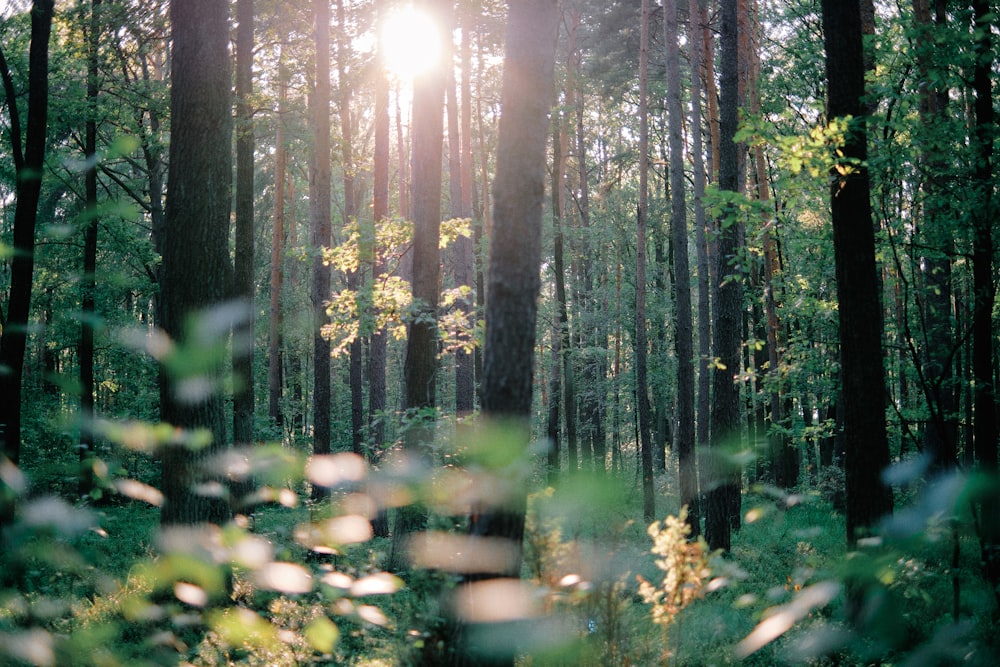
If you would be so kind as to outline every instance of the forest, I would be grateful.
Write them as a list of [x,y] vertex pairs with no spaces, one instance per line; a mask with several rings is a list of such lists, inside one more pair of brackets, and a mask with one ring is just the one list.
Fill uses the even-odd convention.
[[996,92],[1000,7],[985,0],[0,0],[0,665],[70,666],[201,665],[554,665],[995,665],[1000,663],[1000,359]]

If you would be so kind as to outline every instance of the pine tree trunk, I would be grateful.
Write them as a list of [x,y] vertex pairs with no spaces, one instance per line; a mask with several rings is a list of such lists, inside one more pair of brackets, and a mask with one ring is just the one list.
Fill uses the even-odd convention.
[[[311,234],[310,240],[313,252],[310,295],[313,312],[313,352],[314,362],[312,403],[313,409],[313,454],[329,454],[331,447],[331,358],[330,343],[322,336],[322,327],[327,323],[326,304],[330,299],[331,269],[322,259],[321,250],[331,245],[331,177],[330,110],[331,87],[330,82],[330,18],[329,3],[324,0],[313,0],[316,62],[314,91],[310,97],[313,133],[313,149],[310,167],[309,195]],[[322,487],[313,487],[313,499],[322,499],[326,495]]]
[[[511,430],[516,439],[514,446],[526,450],[529,444],[537,302],[540,288],[541,240],[545,171],[545,153],[549,106],[551,102],[557,22],[556,0],[517,0],[510,3],[506,41],[494,200],[496,224],[491,235],[482,396],[483,417],[493,426]],[[524,488],[516,488],[505,498],[483,498],[488,505],[470,523],[472,536],[510,540],[516,554],[502,571],[489,573],[485,577],[520,577],[526,498]],[[464,631],[467,626],[459,625],[460,643],[453,665],[514,665],[514,656],[509,647],[501,645],[484,654],[481,646],[469,645],[471,638]],[[503,604],[500,600],[483,598],[482,605]]]
[[[729,551],[734,514],[740,495],[740,469],[732,461],[732,456],[740,447],[740,386],[738,382],[741,368],[742,275],[730,275],[739,249],[739,227],[738,212],[732,206],[725,210],[718,241],[717,270],[718,281],[716,307],[714,311],[713,350],[718,362],[713,372],[710,454],[707,464],[710,487],[706,494],[706,538],[711,548]],[[740,179],[738,147],[734,141],[738,117],[738,60],[737,9],[736,0],[721,0],[721,34],[719,188],[724,191],[738,192]]]
[[95,415],[95,383],[94,378],[95,328],[98,315],[95,301],[99,218],[98,207],[98,184],[96,160],[98,119],[97,114],[97,105],[99,93],[99,51],[101,36],[101,0],[92,0],[87,39],[87,94],[88,116],[85,129],[85,156],[88,167],[85,176],[85,208],[88,217],[84,235],[83,275],[81,281],[81,333],[78,352],[81,389],[81,418],[80,449],[81,473],[78,490],[81,497],[89,493],[93,482],[89,459],[93,455],[94,441],[92,425]]
[[[170,7],[173,41],[171,57],[171,134],[168,175],[169,190],[162,250],[160,305],[160,322],[166,334],[176,341],[191,342],[186,336],[192,317],[202,315],[221,305],[231,295],[232,267],[229,254],[229,244],[232,168],[232,109],[228,3],[193,0],[172,0]],[[183,430],[205,429],[212,434],[212,445],[194,452],[182,440],[167,445],[162,452],[162,472],[165,501],[161,514],[161,523],[223,522],[230,514],[225,500],[197,493],[198,483],[218,476],[203,466],[228,440],[221,384],[224,360],[217,358],[207,375],[216,387],[192,398],[181,393],[188,379],[165,367],[161,375],[161,417],[164,422]]]
[[34,267],[35,230],[46,148],[49,62],[48,51],[54,8],[53,0],[34,0],[31,14],[31,41],[29,49],[29,70],[28,113],[22,153],[22,135],[15,101],[16,97],[7,64],[0,53],[0,70],[3,76],[10,121],[10,130],[17,179],[13,234],[14,255],[11,261],[8,304],[0,339],[0,364],[8,369],[0,376],[0,454],[15,464],[19,463],[21,440],[21,393]]
[[285,217],[286,197],[285,188],[287,177],[287,153],[285,145],[285,122],[287,90],[287,75],[283,61],[283,52],[278,53],[278,110],[276,120],[274,182],[275,191],[271,250],[268,346],[268,404],[269,416],[278,428],[282,428],[284,423],[281,401],[282,395],[283,373],[281,350],[283,339],[282,328],[283,324],[282,295],[284,276],[283,264],[286,222]]
[[[880,285],[875,263],[875,250],[868,173],[864,166],[850,166],[842,176],[835,169],[830,191],[838,294],[839,326],[847,508],[847,542],[852,547],[871,530],[882,516],[892,512],[892,495],[879,476],[890,461],[885,426],[885,384],[882,360],[882,314],[879,291]],[[853,117],[852,128],[840,150],[847,159],[865,160],[867,153],[862,101],[865,92],[861,18],[859,4],[825,0],[822,4],[828,87],[828,115],[831,119]]]
[[245,309],[243,317],[234,329],[232,348],[235,389],[233,395],[233,441],[238,446],[246,446],[254,442],[254,415],[255,405],[253,365],[254,345],[254,156],[255,139],[251,103],[253,91],[252,73],[254,41],[254,0],[238,0],[237,7],[236,80],[236,153],[234,298],[242,302],[241,307]]
[[635,347],[636,397],[641,459],[643,502],[643,518],[648,523],[655,519],[655,507],[651,431],[651,417],[648,397],[646,309],[646,247],[648,188],[648,124],[647,95],[649,27],[650,11],[649,0],[642,0],[642,9],[640,31],[639,82],[639,116],[640,124],[639,147],[639,200],[637,214],[636,260],[635,333],[634,337]]
[[[677,369],[677,430],[673,446],[678,454],[680,504],[688,507],[687,519],[694,537],[700,534],[700,513],[696,458],[694,350],[687,221],[687,205],[685,195],[684,152],[678,10],[676,1],[664,0],[664,34],[666,49],[667,106],[669,129],[671,201],[671,235],[673,248],[675,301],[676,305],[675,346]],[[700,132],[700,118],[698,124],[692,124],[691,131],[698,136]],[[701,74],[692,70],[692,80]]]

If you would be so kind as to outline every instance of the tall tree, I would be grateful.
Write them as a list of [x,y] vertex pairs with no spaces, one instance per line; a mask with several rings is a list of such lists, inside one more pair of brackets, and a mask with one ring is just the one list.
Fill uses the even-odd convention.
[[34,269],[35,232],[44,164],[48,115],[49,71],[49,46],[54,8],[54,0],[33,0],[31,15],[31,38],[29,50],[28,101],[26,129],[23,137],[17,103],[17,95],[6,59],[0,51],[0,69],[10,121],[10,134],[16,174],[16,198],[13,232],[14,255],[11,264],[8,302],[0,333],[0,404],[0,454],[16,464],[20,458],[21,435],[21,394],[27,333]]
[[919,102],[920,125],[915,133],[920,147],[921,174],[920,181],[921,198],[917,207],[922,213],[921,220],[924,256],[920,260],[923,281],[922,318],[925,343],[919,361],[922,368],[922,383],[931,417],[925,436],[925,448],[938,468],[957,466],[958,417],[954,390],[953,361],[960,344],[955,339],[952,324],[952,275],[951,256],[954,250],[953,229],[954,212],[949,211],[945,158],[948,154],[947,141],[942,139],[947,117],[948,91],[935,69],[940,57],[936,29],[944,26],[947,20],[945,0],[933,0],[933,13],[930,0],[913,0],[913,14],[917,33],[914,44],[919,78],[924,83]]
[[[997,450],[998,431],[994,369],[994,335],[992,320],[995,298],[995,288],[993,263],[994,247],[993,237],[996,200],[993,168],[996,127],[992,86],[993,57],[992,28],[995,18],[988,0],[973,0],[976,62],[974,72],[975,108],[975,138],[976,156],[974,178],[977,191],[977,212],[974,216],[973,279],[974,310],[973,333],[973,372],[975,387],[975,439],[976,457],[981,470],[995,478],[998,469]],[[981,534],[985,571],[996,592],[1000,576],[1000,502],[994,493],[980,508]]]
[[639,78],[639,198],[637,209],[635,296],[635,391],[637,407],[640,446],[643,499],[643,518],[648,523],[655,519],[655,507],[650,408],[648,394],[647,360],[648,352],[646,312],[646,253],[648,198],[648,63],[650,9],[649,0],[641,0]]
[[[160,280],[160,324],[168,336],[187,345],[214,344],[218,330],[204,318],[199,322],[194,319],[219,306],[229,297],[232,277],[228,245],[232,172],[232,116],[228,2],[196,0],[172,0],[170,5],[173,45],[171,56],[171,139],[169,151],[168,192]],[[199,386],[207,378],[210,389],[192,392],[191,378],[181,374],[168,356],[161,378],[161,419],[183,430],[205,429],[213,437],[210,447],[192,450],[183,439],[165,446],[162,455],[164,504],[161,515],[162,523],[222,522],[229,510],[221,498],[199,494],[197,482],[207,473],[203,464],[226,443],[225,410],[220,381],[222,360],[215,358],[207,368],[199,369]]]
[[236,121],[235,245],[233,298],[243,303],[247,312],[233,332],[232,354],[235,388],[233,394],[233,438],[236,445],[248,445],[254,441],[254,335],[254,160],[255,138],[252,107],[254,38],[254,0],[238,0],[236,7],[238,24],[236,42]]
[[[336,8],[338,29],[337,38],[337,63],[339,98],[338,102],[341,130],[340,142],[344,196],[343,221],[346,226],[357,222],[355,184],[355,171],[353,149],[353,126],[351,109],[353,94],[352,83],[349,79],[348,66],[350,55],[350,35],[348,31],[345,8],[343,0],[337,0]],[[349,347],[349,379],[351,414],[351,434],[352,450],[356,453],[361,453],[364,433],[363,394],[363,351],[362,336],[356,336]],[[360,267],[347,272],[347,288],[357,293],[361,286],[362,276]]]
[[[666,53],[667,108],[669,129],[669,158],[671,202],[671,237],[673,249],[675,305],[676,310],[675,341],[677,380],[675,450],[678,456],[680,503],[688,507],[687,520],[694,536],[700,534],[700,514],[695,453],[695,393],[692,304],[690,283],[687,214],[685,191],[683,123],[679,36],[678,3],[664,0],[664,34]],[[693,133],[700,132],[700,126],[692,126]]]
[[92,0],[87,32],[87,117],[85,131],[84,147],[87,169],[85,175],[85,217],[83,271],[81,286],[81,303],[82,319],[78,354],[80,367],[82,429],[80,437],[80,456],[82,467],[79,490],[81,495],[88,493],[92,482],[87,460],[92,454],[94,442],[93,430],[95,385],[94,373],[95,332],[97,321],[97,312],[95,300],[97,277],[97,259],[99,216],[97,208],[98,199],[97,134],[98,127],[97,108],[99,96],[99,51],[101,36],[100,0]]
[[885,426],[885,376],[882,363],[882,318],[871,209],[869,177],[866,165],[867,144],[862,102],[865,90],[860,3],[823,0],[822,9],[828,90],[828,118],[849,122],[849,129],[840,148],[843,158],[834,170],[830,193],[838,298],[841,373],[847,507],[846,520],[848,545],[853,546],[872,529],[882,516],[892,511],[892,493],[881,481],[882,470],[889,464],[889,452]]
[[[412,419],[404,436],[404,446],[408,454],[416,460],[423,458],[434,431],[428,410],[436,407],[437,346],[438,342],[437,311],[440,285],[439,246],[440,239],[443,135],[443,116],[446,80],[443,63],[439,63],[414,76],[411,132],[412,150],[411,184],[412,202],[411,211],[414,224],[412,282],[413,308],[409,324],[404,369],[404,406]],[[396,569],[402,565],[402,546],[409,534],[423,523],[423,515],[414,508],[404,508],[399,512],[393,538],[391,559]],[[420,6],[433,17],[437,26],[450,25],[444,0],[425,0]]]
[[[557,0],[510,0],[507,25],[496,175],[494,186],[494,211],[487,285],[486,333],[481,398],[484,419],[498,428],[511,429],[512,437],[503,439],[519,450],[518,463],[529,447],[537,302],[540,286],[541,235],[549,106],[552,94],[557,18]],[[515,488],[506,498],[482,499],[490,504],[474,517],[469,532],[478,537],[509,540],[516,553],[502,572],[487,573],[491,577],[520,577],[526,498],[524,488]],[[456,655],[454,665],[514,665],[513,654],[483,654],[467,644]],[[484,599],[483,604],[504,604],[496,599]]]
[[[740,494],[740,470],[733,462],[733,455],[738,446],[740,410],[739,378],[741,369],[742,276],[730,274],[737,270],[740,230],[737,207],[730,205],[725,210],[717,242],[717,299],[714,311],[713,348],[716,361],[713,373],[711,421],[711,453],[708,461],[710,485],[705,494],[706,506],[706,538],[711,548],[729,550],[731,542],[731,529]],[[735,142],[738,119],[738,67],[737,0],[722,0],[720,7],[721,32],[720,87],[719,189],[734,194],[740,190],[739,147]]]
[[285,144],[285,118],[287,111],[287,72],[283,60],[283,50],[279,50],[278,61],[278,90],[277,113],[275,121],[275,172],[273,223],[271,239],[271,250],[268,349],[269,416],[279,428],[283,426],[283,415],[281,403],[283,376],[283,366],[281,353],[283,337],[282,293],[284,282],[283,260],[285,244],[286,211],[287,152]]
[[[332,243],[331,222],[331,199],[330,80],[330,8],[327,0],[314,0],[313,7],[315,38],[315,85],[310,97],[313,132],[313,150],[311,155],[309,193],[311,228],[311,242],[313,250],[311,288],[310,292],[313,312],[313,350],[314,362],[313,385],[313,453],[318,454],[329,453],[331,445],[331,357],[330,342],[322,335],[322,328],[327,323],[326,305],[330,298],[331,269],[323,260],[321,249]],[[323,489],[315,487],[312,494],[318,498],[324,495]]]

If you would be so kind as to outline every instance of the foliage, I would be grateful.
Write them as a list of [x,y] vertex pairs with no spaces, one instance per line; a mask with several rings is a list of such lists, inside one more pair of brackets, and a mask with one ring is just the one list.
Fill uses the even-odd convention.
[[664,521],[651,523],[647,531],[654,543],[651,552],[660,557],[655,560],[656,567],[663,572],[663,580],[656,584],[650,582],[640,576],[638,591],[644,602],[650,605],[653,622],[664,628],[664,634],[680,612],[692,602],[702,596],[711,573],[707,546],[703,539],[689,541],[691,528],[687,521],[687,509],[685,505],[677,516],[668,516]]

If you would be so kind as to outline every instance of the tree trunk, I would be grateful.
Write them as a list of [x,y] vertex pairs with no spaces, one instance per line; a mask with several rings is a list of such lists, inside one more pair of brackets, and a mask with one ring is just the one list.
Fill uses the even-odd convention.
[[[353,126],[351,114],[353,91],[347,68],[351,46],[343,0],[337,0],[336,6],[338,31],[337,36],[337,62],[339,99],[338,103],[341,131],[340,142],[344,196],[343,223],[345,227],[357,222],[353,146]],[[363,339],[359,334],[349,346],[349,376],[352,452],[360,454],[363,448],[364,432],[363,379]],[[347,288],[358,294],[362,285],[361,267],[356,270],[347,272],[346,278]]]
[[[882,516],[892,511],[892,494],[879,477],[890,461],[885,426],[885,383],[882,358],[882,315],[875,259],[874,233],[870,205],[870,188],[867,167],[838,165],[846,176],[833,169],[834,180],[830,187],[839,311],[839,328],[844,429],[848,545],[852,547],[873,528]],[[865,161],[867,154],[862,101],[865,91],[861,17],[858,3],[823,0],[822,6],[828,88],[828,118],[853,118],[850,130],[841,149],[845,158]]]
[[[331,244],[331,159],[330,128],[330,16],[329,3],[324,0],[313,0],[316,63],[314,91],[310,97],[313,132],[313,149],[310,167],[309,198],[311,225],[311,242],[313,254],[310,296],[313,313],[313,350],[314,362],[313,385],[313,454],[326,454],[331,450],[331,354],[329,341],[322,336],[322,327],[327,323],[326,304],[330,298],[331,269],[322,259],[321,250]],[[314,499],[325,497],[325,491],[317,486],[312,493]]]
[[636,397],[641,459],[641,467],[643,498],[643,519],[648,523],[653,521],[655,517],[650,407],[648,397],[647,358],[648,350],[646,324],[646,241],[648,194],[648,122],[647,99],[649,25],[650,13],[649,0],[642,0],[640,32],[639,81],[639,118],[640,124],[639,147],[639,200],[637,209],[635,327],[634,343],[635,347]]
[[0,454],[15,464],[19,462],[21,439],[21,392],[34,265],[35,230],[46,148],[49,62],[48,51],[54,8],[53,0],[34,0],[31,14],[31,40],[29,50],[29,70],[28,115],[22,153],[22,137],[16,103],[16,97],[7,64],[0,52],[0,71],[3,77],[10,120],[10,129],[17,181],[13,233],[14,256],[11,262],[8,304],[0,339],[0,366],[6,366],[6,372],[0,374]]
[[[412,156],[413,276],[412,280],[413,312],[409,325],[404,370],[404,406],[411,420],[404,434],[404,448],[408,457],[416,461],[424,460],[434,434],[433,418],[429,410],[436,407],[436,384],[438,340],[437,313],[440,281],[439,252],[441,209],[443,122],[446,81],[442,63],[413,78]],[[422,527],[425,517],[417,508],[407,507],[399,510],[390,558],[392,570],[403,566],[403,545],[410,534]],[[435,16],[440,25],[447,25],[450,6],[440,0],[424,0],[421,8]]]
[[101,36],[101,0],[92,0],[87,37],[87,118],[85,132],[85,158],[88,165],[85,176],[85,206],[87,221],[84,237],[83,275],[81,281],[81,332],[78,352],[81,389],[81,413],[80,452],[81,472],[78,489],[80,495],[84,496],[91,491],[93,480],[90,458],[93,454],[94,439],[92,426],[95,414],[94,348],[95,329],[98,315],[95,302],[99,215],[97,208],[98,199],[97,156],[97,131],[98,127],[97,106],[99,91],[99,51]]
[[[719,280],[713,330],[713,350],[717,361],[713,374],[710,453],[708,464],[709,487],[706,493],[706,538],[711,548],[729,550],[731,543],[731,527],[741,491],[740,469],[733,461],[733,456],[740,447],[740,386],[738,380],[741,368],[742,275],[730,275],[739,250],[739,229],[738,210],[727,206],[718,239],[717,274]],[[722,191],[738,192],[740,180],[738,146],[734,140],[738,122],[738,45],[736,0],[721,0],[720,133],[719,158],[719,186]]]
[[[173,41],[171,57],[171,134],[168,175],[169,187],[161,269],[160,322],[166,334],[179,344],[216,344],[221,332],[212,330],[205,316],[214,317],[225,311],[215,311],[230,295],[232,276],[228,245],[232,172],[232,118],[228,3],[197,0],[172,0],[170,7]],[[181,439],[166,446],[162,453],[164,506],[161,515],[161,523],[223,522],[230,512],[223,499],[198,493],[199,482],[212,473],[203,467],[227,441],[224,401],[221,391],[224,361],[216,358],[194,377],[173,371],[167,358],[161,377],[161,417],[163,421],[187,432],[202,428],[212,434],[211,446],[193,451]],[[208,379],[212,388],[192,396],[186,391],[191,380],[201,383]]]
[[[700,534],[700,513],[697,478],[695,430],[695,393],[692,308],[691,300],[686,201],[685,196],[684,153],[678,11],[677,3],[664,0],[664,35],[666,50],[667,107],[669,130],[671,201],[671,236],[673,249],[675,302],[676,306],[675,345],[677,368],[677,428],[674,447],[678,456],[680,504],[688,507],[687,519],[693,536]],[[700,151],[700,117],[697,124],[692,123],[692,131]],[[692,81],[701,74],[692,68]],[[692,67],[697,58],[692,55]]]
[[[540,287],[541,235],[545,172],[545,147],[552,90],[557,21],[556,0],[511,0],[509,8],[505,54],[494,200],[495,204],[487,293],[486,334],[481,398],[484,418],[496,428],[511,429],[520,465],[529,445],[537,300]],[[490,504],[471,521],[470,531],[473,536],[509,540],[517,554],[501,572],[489,573],[488,577],[519,578],[526,503],[525,490],[518,484],[506,498],[482,499]],[[480,646],[460,628],[461,643],[454,663],[461,665],[514,665],[514,657],[506,645]],[[483,605],[504,603],[484,596]]]
[[255,404],[253,367],[254,337],[254,157],[255,138],[251,102],[253,91],[254,0],[237,0],[236,82],[236,172],[235,195],[235,253],[233,298],[241,302],[245,315],[233,332],[232,352],[235,389],[233,395],[233,441],[238,446],[246,446],[254,442],[254,414]]
[[[993,375],[994,353],[994,334],[992,323],[995,295],[993,276],[993,234],[995,201],[993,175],[993,144],[996,134],[992,89],[992,69],[993,65],[991,25],[994,21],[990,3],[986,0],[972,0],[975,19],[977,60],[974,72],[975,106],[975,145],[978,153],[974,175],[977,198],[974,218],[973,275],[974,310],[973,321],[973,354],[975,438],[976,457],[981,470],[994,478],[997,472],[997,444],[998,434],[996,392]],[[995,490],[980,506],[982,551],[986,575],[995,590],[1000,579],[1000,503]]]
[[285,247],[286,207],[287,152],[285,145],[285,121],[287,93],[287,73],[283,61],[283,52],[278,53],[278,100],[275,143],[274,209],[271,248],[268,355],[269,416],[278,428],[283,428],[284,421],[281,403],[283,378],[283,371],[281,351],[283,339],[283,325],[282,292],[284,280],[283,260]]

